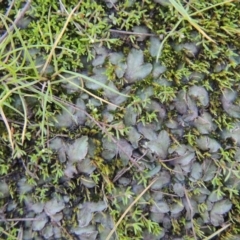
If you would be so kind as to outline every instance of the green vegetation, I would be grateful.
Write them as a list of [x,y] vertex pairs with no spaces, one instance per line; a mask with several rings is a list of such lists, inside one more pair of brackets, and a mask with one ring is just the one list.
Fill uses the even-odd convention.
[[136,0],[92,1],[37,0],[33,1],[15,0],[9,3],[0,2],[1,35],[0,44],[0,194],[0,239],[31,239],[39,237],[46,239],[121,239],[171,239],[175,237],[185,239],[238,239],[240,234],[239,216],[240,212],[240,157],[239,105],[240,73],[239,34],[240,2],[232,0],[194,1],[174,0],[164,1]]

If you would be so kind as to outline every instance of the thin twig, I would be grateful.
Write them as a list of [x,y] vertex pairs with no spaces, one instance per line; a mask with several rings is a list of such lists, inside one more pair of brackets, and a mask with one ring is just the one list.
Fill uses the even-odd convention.
[[13,23],[2,36],[0,39],[0,43],[3,42],[6,37],[13,31],[17,24],[23,17],[28,9],[29,9],[31,2],[31,0],[28,0],[25,5],[21,12],[19,14],[16,18]]
[[5,15],[7,18],[9,16],[10,12],[14,5],[15,1],[16,0],[12,0],[12,1]]
[[21,159],[25,170],[27,174],[28,174],[34,179],[40,180],[39,179],[36,173],[32,173],[25,164],[23,159]]
[[68,232],[59,222],[59,221],[56,220],[53,215],[49,212],[47,208],[45,206],[44,210],[46,214],[50,217],[52,223],[56,224],[63,232],[67,235],[68,239],[73,240],[73,238]]
[[116,11],[119,11],[118,7],[116,7],[116,5],[112,2],[114,1],[110,0],[109,1],[112,5]]
[[23,238],[23,228],[21,225],[18,230],[17,240],[22,240]]
[[187,202],[189,206],[191,218],[191,222],[193,234],[195,240],[197,240],[197,238],[194,227],[193,218],[193,210],[190,200],[188,196],[187,190],[184,188],[185,195]]
[[131,209],[138,201],[146,192],[156,181],[159,178],[155,178],[142,192],[138,195],[134,201],[130,204],[122,215],[117,222],[114,227],[108,235],[106,239],[106,240],[110,240],[112,235],[113,235],[119,225],[127,214]]
[[230,223],[224,226],[220,229],[215,232],[209,236],[203,239],[204,240],[209,240],[213,238],[217,235],[221,233],[223,231],[230,226],[232,225]]
[[180,159],[183,157],[187,156],[187,154],[182,155],[184,156],[180,156],[168,159],[158,159],[160,163],[161,162],[169,162]]
[[72,103],[67,102],[56,96],[53,96],[54,99],[57,100],[62,103],[70,106],[76,109],[81,111],[94,123],[106,134],[107,134],[110,139],[113,143],[115,143],[119,150],[125,154],[133,164],[134,165],[141,169],[136,160],[131,157],[133,156],[130,156],[118,142],[113,136],[106,131],[104,126],[100,125],[102,124],[96,120],[88,113],[84,110]]
[[157,36],[159,35],[148,33],[141,33],[135,32],[125,31],[119,30],[111,29],[108,31],[115,33],[117,33],[129,35],[134,35],[149,36]]
[[5,222],[3,221],[11,222],[15,222],[18,221],[16,222],[21,221],[39,221],[44,219],[40,218],[14,218],[10,219],[6,218],[8,219],[0,219],[0,222]]
[[[24,123],[22,122],[17,121],[7,118],[6,118],[8,122],[13,123],[19,125],[24,126]],[[4,121],[2,117],[0,115],[0,121]]]
[[9,177],[13,175],[17,174],[17,170],[14,171],[8,174],[4,175],[0,177],[0,180],[5,179],[8,177]]
[[[114,179],[113,180],[113,184],[115,182],[123,175],[132,168],[133,164],[132,163],[129,167],[125,168],[124,168],[118,172]],[[136,159],[135,161],[137,162],[143,158],[147,153],[147,150],[146,150],[143,155]]]

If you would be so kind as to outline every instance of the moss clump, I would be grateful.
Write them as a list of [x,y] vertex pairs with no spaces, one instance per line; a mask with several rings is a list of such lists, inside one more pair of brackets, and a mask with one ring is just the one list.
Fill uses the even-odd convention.
[[[177,1],[90,1],[48,1],[37,0],[31,2],[30,8],[12,31],[8,31],[6,39],[0,41],[0,80],[1,147],[0,154],[0,203],[4,217],[9,220],[22,218],[22,222],[11,224],[4,222],[0,224],[0,236],[13,240],[21,230],[25,238],[40,237],[51,239],[65,238],[69,239],[82,238],[87,232],[94,239],[170,239],[177,236],[186,239],[200,239],[217,236],[221,239],[233,239],[239,235],[239,155],[240,151],[239,124],[240,113],[239,102],[240,61],[239,48],[239,33],[240,3],[236,1]],[[21,0],[16,0],[13,7],[1,2],[1,28],[8,28],[16,17],[18,12],[26,3]],[[38,217],[42,219],[42,226],[24,220]]]

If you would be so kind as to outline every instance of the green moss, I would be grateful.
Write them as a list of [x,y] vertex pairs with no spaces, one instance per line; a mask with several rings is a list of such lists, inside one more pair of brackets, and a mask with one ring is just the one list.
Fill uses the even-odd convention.
[[[182,88],[187,92],[190,87],[196,85],[204,87],[210,96],[210,105],[202,107],[198,102],[196,104],[200,112],[209,111],[218,128],[208,136],[219,139],[222,147],[218,153],[219,159],[215,159],[210,152],[199,150],[195,140],[203,135],[192,124],[185,123],[183,137],[169,131],[172,141],[172,148],[184,143],[192,146],[196,154],[197,161],[202,164],[207,159],[211,159],[217,167],[217,172],[211,181],[205,182],[200,179],[193,184],[188,178],[185,182],[189,197],[199,196],[200,187],[211,189],[219,195],[228,196],[233,204],[233,209],[226,217],[232,224],[221,237],[221,239],[230,239],[231,234],[239,234],[239,198],[237,185],[231,188],[225,184],[233,175],[239,180],[239,167],[235,160],[237,144],[232,140],[223,140],[220,135],[224,129],[231,130],[238,119],[229,116],[222,108],[221,97],[225,89],[238,90],[240,81],[239,66],[239,31],[240,3],[234,1],[226,3],[220,0],[208,1],[179,1],[190,16],[215,43],[209,41],[185,18],[180,22],[181,14],[170,4],[166,7],[149,0],[141,1],[119,1],[110,10],[103,1],[82,1],[77,12],[71,19],[55,50],[47,72],[41,74],[41,68],[35,65],[42,65],[48,58],[54,43],[61,32],[69,14],[79,1],[62,1],[67,12],[61,8],[58,1],[32,0],[31,10],[24,15],[31,21],[27,27],[11,34],[6,42],[1,43],[1,84],[0,88],[1,94],[0,106],[3,110],[1,124],[0,176],[6,180],[9,185],[10,198],[19,203],[19,208],[7,216],[8,218],[23,217],[26,213],[24,202],[29,196],[36,202],[50,200],[52,192],[70,197],[70,204],[76,205],[81,201],[96,201],[106,198],[109,202],[109,211],[116,223],[124,212],[125,208],[138,196],[130,187],[119,197],[118,184],[111,181],[124,166],[118,156],[109,163],[101,157],[102,147],[101,137],[110,135],[120,138],[127,138],[129,128],[123,121],[126,107],[132,106],[137,113],[137,122],[147,124],[159,121],[156,111],[147,109],[152,100],[159,102],[166,111],[166,119],[180,121],[172,103]],[[104,102],[100,108],[88,102],[86,111],[95,119],[95,124],[89,118],[86,125],[71,129],[56,129],[51,122],[54,117],[62,112],[63,102],[58,102],[54,95],[65,101],[74,102],[83,91],[83,89],[69,95],[59,79],[64,70],[79,71],[92,71],[91,60],[97,56],[93,50],[94,43],[104,46],[111,52],[122,51],[126,59],[132,48],[143,48],[145,62],[154,64],[155,59],[149,52],[149,44],[148,39],[142,43],[138,42],[136,36],[123,34],[115,35],[109,29],[131,31],[134,26],[146,26],[150,32],[159,36],[163,47],[158,61],[168,69],[158,77],[170,84],[162,85],[151,74],[141,81],[132,84],[128,100],[122,104],[122,108],[111,112],[114,121],[105,124],[102,113],[107,108]],[[56,154],[48,150],[49,140],[57,135],[64,137],[69,142],[83,135],[93,139],[96,148],[90,160],[97,168],[91,175],[97,186],[90,190],[81,184],[82,173],[67,182],[63,180],[66,163],[60,162]],[[142,235],[145,230],[156,235],[161,233],[161,225],[151,220],[149,214],[141,210],[141,203],[136,203],[119,225],[117,231],[119,239],[142,239]],[[106,73],[108,80],[115,84],[120,93],[126,86],[125,78],[117,79],[115,72],[116,67],[107,59],[103,65],[107,69]],[[192,230],[187,233],[183,230],[188,223],[184,217],[172,220],[171,232],[185,239],[192,239],[193,234]],[[137,181],[146,187],[149,182],[145,175],[150,169],[146,167],[144,171],[139,173],[133,167],[128,176],[133,181]],[[202,239],[218,229],[213,227],[209,231],[203,232],[197,218],[193,218],[192,224],[197,236]],[[24,177],[32,188],[31,192],[18,194],[18,181]],[[63,228],[77,226],[76,207],[74,214],[63,222]],[[16,1],[8,16],[13,20],[24,1]],[[18,235],[14,224],[6,224],[4,229],[9,234],[8,239]],[[147,88],[153,88],[153,95],[144,99],[139,97],[138,93],[144,94]],[[197,50],[194,55],[190,48],[178,46],[191,42],[196,45]],[[174,175],[173,166],[167,163],[161,163],[162,168]],[[99,97],[104,97],[104,90],[90,92]],[[10,123],[8,132],[3,123],[5,115]],[[16,148],[12,154],[8,136],[12,136],[12,145]],[[1,13],[4,14],[8,7],[1,2]],[[172,190],[166,187],[162,190],[167,194],[173,194]],[[207,206],[203,203],[198,205],[201,213]],[[5,206],[7,199],[1,199],[1,205]],[[41,186],[38,182],[39,178],[45,181]],[[239,106],[239,96],[234,103]],[[166,128],[163,122],[160,128]]]

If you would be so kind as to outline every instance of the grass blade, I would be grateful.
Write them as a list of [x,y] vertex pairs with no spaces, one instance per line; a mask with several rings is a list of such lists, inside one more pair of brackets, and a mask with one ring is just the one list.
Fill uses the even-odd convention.
[[9,137],[9,141],[11,145],[13,152],[14,150],[14,145],[12,136],[12,132],[7,120],[7,119],[3,110],[1,106],[0,109],[0,113],[3,120],[7,129],[8,135]]
[[210,41],[214,43],[216,43],[213,39],[208,36],[197,23],[194,19],[192,19],[188,13],[180,3],[175,1],[176,0],[169,0],[173,7],[182,15],[183,19],[187,20],[191,25],[195,28],[206,38]]
[[71,18],[74,13],[79,7],[81,3],[81,1],[79,1],[79,2],[73,9],[70,13],[61,31],[59,35],[55,41],[50,53],[49,54],[47,59],[41,71],[41,76],[44,73],[47,67],[51,60],[57,45],[64,33],[66,29],[69,22],[70,22]]
[[159,178],[154,179],[136,198],[128,207],[122,215],[109,234],[106,239],[106,240],[110,240],[111,237],[116,230],[119,225],[126,215],[130,210],[137,202],[146,192],[156,181]]
[[19,96],[21,100],[24,114],[24,123],[22,133],[22,144],[24,143],[26,130],[27,128],[27,108],[25,100],[22,96],[22,93],[21,95],[20,91],[18,91],[19,93]]

